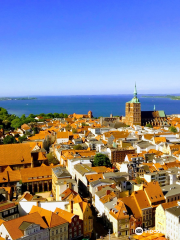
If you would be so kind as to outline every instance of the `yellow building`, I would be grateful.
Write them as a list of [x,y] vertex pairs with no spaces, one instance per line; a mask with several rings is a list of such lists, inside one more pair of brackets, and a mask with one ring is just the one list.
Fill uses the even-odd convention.
[[63,167],[58,166],[54,168],[52,168],[52,192],[54,197],[56,201],[59,201],[60,194],[66,190],[68,188],[72,188],[72,182],[76,182],[71,180],[72,177],[68,171]]
[[110,221],[112,224],[113,229],[113,233],[114,233],[116,237],[128,235],[130,234],[129,231],[129,215],[127,214],[127,210],[123,202],[122,201],[118,201],[116,206],[111,210],[109,215]]
[[165,210],[172,207],[177,206],[178,206],[177,201],[172,201],[174,202],[163,203],[159,205],[156,209],[155,216],[155,230],[157,230],[164,234],[166,234],[166,217]]
[[83,220],[83,236],[86,237],[91,237],[91,236],[93,229],[93,223],[92,212],[90,207],[88,203],[83,201],[82,200],[79,195],[78,193],[69,203],[67,206],[67,211],[68,211],[79,216],[80,219]]

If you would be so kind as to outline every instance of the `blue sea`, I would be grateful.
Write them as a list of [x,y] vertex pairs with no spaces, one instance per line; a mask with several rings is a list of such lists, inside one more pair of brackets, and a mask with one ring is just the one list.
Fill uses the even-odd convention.
[[[76,113],[86,114],[90,109],[93,113],[94,117],[104,116],[108,116],[112,113],[114,116],[118,115],[120,116],[125,115],[125,103],[132,99],[133,95],[88,95],[84,96],[41,96],[34,100],[12,100],[0,101],[0,107],[6,108],[10,114],[15,114],[20,117],[23,113],[27,116],[31,113],[35,114],[46,113],[65,113],[69,114]],[[172,114],[180,114],[180,100],[173,100],[166,98],[144,98],[140,95],[137,95],[141,103],[141,111],[153,110],[155,105],[157,110],[164,110],[167,115]]]

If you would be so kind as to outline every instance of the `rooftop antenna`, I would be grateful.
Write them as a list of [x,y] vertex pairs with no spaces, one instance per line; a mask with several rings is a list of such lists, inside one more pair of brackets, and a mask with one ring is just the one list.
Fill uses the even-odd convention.
[[156,108],[154,104],[154,111],[156,111]]

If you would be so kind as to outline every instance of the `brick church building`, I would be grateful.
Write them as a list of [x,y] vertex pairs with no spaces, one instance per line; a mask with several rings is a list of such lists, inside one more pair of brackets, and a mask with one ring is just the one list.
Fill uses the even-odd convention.
[[129,126],[136,125],[140,125],[145,126],[146,124],[150,124],[153,126],[160,126],[167,125],[167,118],[165,113],[162,109],[162,111],[156,111],[154,106],[154,111],[141,111],[141,104],[138,98],[137,97],[137,92],[136,85],[135,83],[134,96],[129,102],[126,102],[125,111],[125,121],[126,125],[131,125]]

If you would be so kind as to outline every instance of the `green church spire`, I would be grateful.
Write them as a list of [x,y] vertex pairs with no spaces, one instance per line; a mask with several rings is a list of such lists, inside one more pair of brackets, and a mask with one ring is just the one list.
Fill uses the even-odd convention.
[[137,97],[137,93],[136,84],[135,82],[134,95],[134,96],[132,100],[127,103],[140,103],[139,99]]
[[134,97],[137,97],[137,93],[136,84],[135,82],[134,94]]

